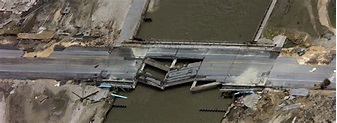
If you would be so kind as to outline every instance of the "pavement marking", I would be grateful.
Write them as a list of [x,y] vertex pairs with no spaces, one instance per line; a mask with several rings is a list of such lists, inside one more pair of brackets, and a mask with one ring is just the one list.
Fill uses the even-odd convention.
[[[316,80],[300,80],[300,79],[276,79],[276,78],[268,78],[268,80],[274,81],[273,80],[276,80],[277,81],[277,80],[283,80],[283,81],[292,81],[292,82],[295,82],[295,81],[306,81],[306,82],[321,82],[321,81],[316,81]],[[288,84],[289,82],[287,82]],[[323,81],[323,80],[322,81]],[[272,82],[273,83],[273,82]],[[303,83],[302,83],[303,84]],[[304,83],[305,84],[305,83]]]
[[47,57],[42,59],[66,59],[77,60],[81,60],[79,59],[84,60],[124,60],[124,57],[120,57],[114,58],[108,57],[100,58],[102,57],[97,58],[87,57]]
[[261,62],[243,62],[233,61],[235,62],[231,61],[221,61],[215,60],[217,61],[207,61],[204,63],[212,64],[213,63],[217,64],[222,63],[226,63],[233,64],[231,63],[240,64],[265,64],[272,65],[275,63]]
[[[228,69],[216,68],[212,67],[210,68],[209,66],[208,68],[204,68],[205,70],[214,71],[224,71],[224,72],[229,70],[230,71],[241,71],[243,72],[247,70],[248,69]],[[324,75],[329,73],[312,72],[290,72],[286,71],[284,72],[278,72],[276,73],[281,73],[296,74],[324,74]],[[270,71],[271,69],[269,70],[258,70],[259,72]]]
[[15,59],[19,59],[23,58],[30,59],[38,59],[36,60],[41,59],[58,59],[73,60],[116,60],[121,61],[119,60],[124,60],[124,57],[110,58],[112,57],[100,58],[84,57],[44,57],[36,58],[20,57],[11,56],[7,56],[5,57],[0,57],[0,58]]
[[123,64],[111,64],[113,65],[109,64],[111,65],[94,64],[61,64],[63,63],[57,64],[41,64],[31,63],[17,64],[7,63],[2,64],[8,66],[24,65],[35,66],[33,65],[39,66],[43,65],[52,66],[90,66],[95,67],[93,66],[100,65],[96,68],[99,68],[103,66],[106,67],[137,67],[137,65]]

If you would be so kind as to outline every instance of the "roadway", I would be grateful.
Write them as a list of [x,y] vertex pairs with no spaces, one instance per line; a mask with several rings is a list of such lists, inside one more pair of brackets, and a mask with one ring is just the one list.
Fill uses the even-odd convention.
[[[258,81],[265,77],[262,74],[270,72],[268,80],[270,81],[271,86],[282,87],[304,87],[309,88],[313,87],[314,83],[319,82],[326,78],[333,78],[333,84],[328,88],[335,88],[335,72],[334,74],[336,60],[334,59],[330,65],[317,66],[299,65],[294,58],[284,57],[280,57],[276,58],[277,54],[272,52],[264,51],[241,49],[232,50],[214,49],[183,49],[161,48],[115,48],[111,54],[105,51],[84,50],[67,48],[65,51],[54,51],[48,58],[22,58],[22,51],[16,50],[0,50],[0,78],[9,78],[32,79],[42,78],[61,79],[83,78],[92,76],[99,73],[103,70],[107,70],[114,78],[120,78],[133,79],[142,62],[142,58],[146,57],[150,57],[190,59],[198,59],[203,60],[197,72],[197,77],[203,77],[207,80],[218,80],[226,83],[226,77],[230,76],[239,76],[241,75],[250,68],[252,68],[257,71],[256,75],[251,75]],[[315,72],[309,72],[313,67],[317,68]],[[245,84],[250,85],[251,81]]]
[[78,50],[70,51],[54,51],[49,57],[43,58],[22,58],[22,52],[15,50],[0,50],[0,74],[0,78],[43,78],[58,79],[81,78],[85,78],[90,76],[97,75],[103,70],[107,70],[113,77],[117,78],[121,78],[132,79],[136,73],[142,61],[137,59],[130,59],[131,55],[130,52],[121,51],[117,51],[111,54],[105,51],[82,51]]
[[[205,80],[210,80],[225,81],[227,76],[237,76],[241,75],[250,68],[252,68],[258,71],[256,75],[256,82],[262,79],[264,73],[270,72],[268,80],[271,82],[271,86],[280,87],[299,87],[312,88],[315,83],[323,81],[326,78],[333,78],[333,83],[328,87],[334,89],[335,87],[335,75],[334,71],[336,68],[335,64],[336,60],[334,59],[331,64],[327,65],[317,65],[313,66],[305,65],[299,65],[296,59],[287,57],[277,57],[277,54],[273,53],[273,52],[244,49],[235,49],[229,50],[225,49],[183,49],[161,48],[150,48],[144,53],[140,56],[168,58],[182,58],[203,59],[201,66],[199,67],[197,75],[200,76],[205,76]],[[314,66],[317,70],[314,72],[309,72]],[[246,84],[248,85],[251,83],[247,82]]]
[[[336,75],[333,70],[336,70],[336,62],[335,58],[329,65],[299,65],[295,58],[285,57],[278,57],[274,64],[273,68],[269,76],[269,81],[271,82],[272,86],[285,87],[291,88],[293,87],[298,88],[296,87],[313,88],[315,83],[321,82],[326,78],[331,78],[332,80],[332,84],[327,88],[334,89],[336,88]],[[312,72],[309,71],[316,67],[316,71]]]

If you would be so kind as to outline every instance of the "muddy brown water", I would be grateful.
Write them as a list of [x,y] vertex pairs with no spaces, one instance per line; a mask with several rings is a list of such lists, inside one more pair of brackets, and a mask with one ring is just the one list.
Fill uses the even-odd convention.
[[271,1],[272,0],[159,0],[159,7],[153,12],[149,12],[145,14],[145,17],[149,17],[154,21],[150,22],[143,22],[139,29],[137,37],[144,39],[164,39],[187,40],[208,40],[227,41],[240,43],[248,41],[252,41],[257,30]]
[[[185,40],[225,40],[240,43],[252,40],[257,29],[268,7],[270,0],[160,0],[160,4],[158,9],[152,13],[146,13],[145,17],[150,17],[154,21],[147,23],[142,23],[137,36],[144,39],[162,39]],[[200,108],[217,109],[227,109],[232,99],[224,99],[220,97],[220,92],[216,89],[206,91],[198,93],[191,93],[189,90],[191,84],[170,88],[164,91],[159,90],[155,88],[140,84],[139,83],[134,91],[119,93],[128,97],[128,99],[117,99],[114,105],[126,105],[128,108],[113,108],[107,116],[105,123],[219,123],[225,113],[205,112],[199,112]]]
[[107,117],[104,123],[219,123],[224,114],[225,113],[219,112],[199,112],[199,108],[220,109],[227,109],[232,99],[224,99],[220,97],[220,92],[216,89],[206,91],[197,93],[192,93],[189,91],[190,85],[187,85],[171,88],[167,90],[163,91],[144,85],[139,84],[136,89],[130,92],[121,92],[120,94],[129,97],[126,99],[118,99],[115,101],[115,105],[126,105],[128,108],[112,108]]

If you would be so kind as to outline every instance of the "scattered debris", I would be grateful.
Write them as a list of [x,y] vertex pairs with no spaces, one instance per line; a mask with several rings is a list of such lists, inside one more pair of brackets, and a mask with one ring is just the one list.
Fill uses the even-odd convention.
[[112,85],[108,84],[101,83],[98,87],[101,88],[112,88]]
[[152,19],[150,18],[143,18],[144,22],[152,22]]
[[226,110],[222,109],[199,109],[200,112],[226,112]]
[[41,94],[43,95],[36,96],[35,98],[39,103],[43,103],[45,100],[49,98],[48,96]]
[[66,5],[62,12],[62,14],[68,14],[69,13],[71,8],[69,3],[66,3]]
[[323,39],[324,38],[328,40],[332,40],[331,39],[334,35],[330,33],[327,33],[323,35]]
[[59,87],[60,86],[60,82],[56,82],[58,83],[53,86]]
[[316,68],[312,68],[309,72],[315,72],[316,70]]
[[237,92],[233,94],[235,98],[235,96],[240,96],[245,95],[254,94],[254,92],[252,91],[240,91],[238,92]]
[[320,83],[315,83],[314,88],[315,89],[324,89],[328,87],[331,83],[331,81],[330,80],[326,78],[327,79],[325,79]]
[[38,0],[3,0],[1,1],[0,2],[0,3],[4,5],[2,6],[4,7],[0,8],[0,11],[11,12],[15,14],[20,14],[18,15],[22,14],[22,12],[28,11],[30,9],[35,5],[36,5]]
[[284,111],[295,109],[300,107],[302,105],[298,104],[293,104],[285,106],[282,108]]
[[126,108],[128,106],[124,105],[112,105],[113,108]]
[[2,23],[0,23],[0,29],[3,28],[3,27],[13,21],[11,20],[13,19],[8,19],[6,20]]
[[[310,90],[300,88],[298,89],[292,89],[288,91],[290,92],[278,91],[272,92],[268,90],[264,91],[260,94],[254,94],[238,97],[229,108],[226,113],[222,121],[227,123],[228,122],[289,122],[293,121],[298,122],[332,122],[336,117],[336,104],[335,91],[323,90]],[[250,106],[245,104],[245,100],[249,98],[254,95],[259,95],[260,97],[256,104],[256,110],[250,110],[253,108],[246,108]],[[241,105],[243,101],[245,105]]]

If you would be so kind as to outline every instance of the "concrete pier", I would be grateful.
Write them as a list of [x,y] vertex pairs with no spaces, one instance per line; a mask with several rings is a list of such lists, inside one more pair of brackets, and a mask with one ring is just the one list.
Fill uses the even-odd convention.
[[190,91],[194,92],[199,91],[205,90],[213,88],[215,88],[219,85],[221,85],[221,83],[219,82],[214,82],[210,83],[197,86],[196,87],[197,81],[194,81],[190,89]]
[[114,44],[113,46],[115,47],[119,47],[124,40],[129,40],[134,35],[138,28],[140,24],[140,20],[143,14],[146,10],[146,8],[148,4],[148,0],[133,0],[131,4],[131,7],[124,21],[119,38],[117,40]]

